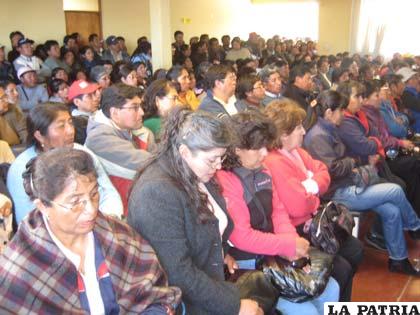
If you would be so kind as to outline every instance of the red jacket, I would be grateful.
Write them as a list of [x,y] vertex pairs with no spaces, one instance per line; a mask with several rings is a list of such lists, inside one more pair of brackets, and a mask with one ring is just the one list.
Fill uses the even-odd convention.
[[[320,204],[319,196],[307,193],[301,182],[307,179],[306,174],[287,157],[283,156],[279,151],[274,150],[269,153],[264,162],[265,166],[269,169],[273,179],[274,187],[281,201],[284,205],[289,215],[291,221],[294,226],[300,225],[310,219],[312,214],[316,212]],[[298,152],[306,168],[314,174],[312,179],[316,181],[318,185],[320,195],[324,194],[328,189],[330,182],[330,178],[327,166],[320,161],[314,159],[304,150],[299,147]]]
[[272,218],[274,233],[269,233],[257,230],[252,228],[250,222],[250,213],[246,202],[243,197],[244,193],[241,181],[234,173],[226,171],[217,171],[217,178],[222,188],[222,194],[226,201],[227,209],[234,223],[234,229],[229,239],[235,247],[243,251],[256,254],[273,255],[279,255],[289,257],[294,257],[296,252],[296,237],[298,237],[295,229],[291,223],[284,206],[280,201],[275,190],[273,188],[272,203]]

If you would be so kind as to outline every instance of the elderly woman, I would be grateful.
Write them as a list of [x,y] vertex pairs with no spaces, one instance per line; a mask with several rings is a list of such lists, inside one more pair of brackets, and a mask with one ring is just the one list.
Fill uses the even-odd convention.
[[[265,161],[265,165],[270,171],[272,175],[275,189],[284,205],[294,226],[300,235],[304,236],[305,225],[309,223],[313,214],[317,211],[320,205],[320,198],[328,189],[330,182],[330,177],[326,165],[320,161],[314,159],[301,147],[305,130],[302,124],[306,115],[305,111],[296,103],[289,99],[272,101],[265,109],[267,116],[274,121],[277,131],[276,138],[272,145],[273,149],[268,155]],[[350,301],[351,297],[352,283],[353,276],[362,259],[362,244],[355,238],[350,236],[346,243],[342,245],[334,260],[334,266],[332,275],[338,282],[340,286],[340,301]]]
[[208,114],[199,111],[194,113],[179,107],[170,114],[157,153],[148,166],[142,169],[134,185],[130,196],[128,222],[151,244],[168,276],[170,285],[179,286],[183,293],[183,300],[187,314],[214,315],[250,315],[263,314],[256,301],[241,298],[238,288],[232,283],[224,281],[223,263],[233,259],[227,254],[228,246],[227,242],[233,227],[231,219],[227,213],[223,199],[218,192],[218,188],[212,178],[221,166],[226,150],[231,141],[229,129],[223,122]]
[[[404,229],[417,230],[417,232],[408,232],[415,239],[420,237],[420,221],[407,199],[401,187],[392,183],[381,183],[368,186],[363,192],[358,192],[358,188],[354,184],[352,178],[356,169],[363,164],[346,155],[346,148],[338,135],[338,129],[343,117],[343,112],[348,102],[347,98],[334,91],[325,91],[318,97],[319,111],[318,121],[308,133],[305,139],[305,146],[313,157],[323,161],[328,167],[332,180],[328,193],[334,200],[347,206],[352,210],[361,211],[367,211],[371,209],[377,213],[381,218],[386,244],[390,256],[389,267],[390,271],[414,275],[419,275],[409,263],[407,248],[403,233]],[[352,95],[350,110],[358,103],[357,97]]]
[[22,174],[28,161],[43,152],[46,152],[54,148],[68,147],[86,151],[93,157],[98,176],[98,181],[101,194],[99,208],[106,213],[121,216],[123,208],[120,196],[110,181],[99,161],[90,150],[74,142],[75,131],[70,114],[66,105],[57,103],[44,103],[36,106],[28,115],[28,130],[27,149],[21,153],[11,166],[8,173],[7,181],[7,185],[14,202],[17,222],[20,222],[35,206],[26,193],[23,186],[22,178]]
[[69,148],[62,148],[49,151],[29,163],[24,175],[24,185],[26,192],[37,208],[22,222],[18,231],[0,259],[0,271],[2,282],[0,288],[0,303],[3,314],[29,313],[74,314],[128,314],[172,314],[179,300],[181,293],[178,288],[168,287],[165,275],[152,248],[131,228],[117,219],[104,215],[98,211],[100,194],[95,165],[89,154],[83,151]]
[[90,73],[90,77],[91,81],[97,83],[103,89],[104,89],[110,86],[111,84],[110,72],[108,71],[104,65],[97,65],[92,68]]
[[[291,260],[297,259],[308,256],[309,242],[297,234],[295,228],[291,223],[284,206],[273,189],[272,181],[269,171],[263,167],[263,161],[267,154],[267,146],[276,136],[275,126],[261,113],[257,111],[248,111],[237,114],[232,117],[232,122],[239,139],[238,144],[235,149],[230,151],[223,165],[224,170],[217,173],[217,177],[222,187],[222,192],[227,204],[228,211],[233,220],[234,226],[230,239],[234,247],[228,252],[236,259],[240,269],[255,269],[257,257],[261,255],[279,255]],[[327,287],[318,298],[302,303],[295,303],[280,298],[276,307],[284,314],[323,314],[323,302],[334,302],[338,300],[339,290],[338,283],[331,277]]]

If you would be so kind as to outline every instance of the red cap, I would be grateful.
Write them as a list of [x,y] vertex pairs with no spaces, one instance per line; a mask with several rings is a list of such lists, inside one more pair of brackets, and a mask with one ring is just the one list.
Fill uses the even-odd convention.
[[88,94],[93,92],[97,90],[99,87],[99,85],[95,83],[88,83],[87,81],[83,80],[78,80],[74,82],[73,82],[69,89],[68,95],[68,99],[71,100],[80,95]]

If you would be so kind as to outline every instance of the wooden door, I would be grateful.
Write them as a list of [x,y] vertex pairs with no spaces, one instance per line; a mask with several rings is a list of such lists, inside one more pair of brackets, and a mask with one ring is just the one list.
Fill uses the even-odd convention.
[[71,11],[65,11],[66,27],[66,34],[71,34],[77,32],[81,35],[81,39],[82,45],[88,45],[88,36],[93,33],[97,33],[101,39],[102,37],[102,30],[100,14],[99,12],[72,11]]

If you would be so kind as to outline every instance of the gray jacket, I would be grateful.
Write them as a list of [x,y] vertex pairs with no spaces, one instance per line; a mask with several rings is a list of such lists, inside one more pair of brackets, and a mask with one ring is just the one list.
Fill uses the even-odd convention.
[[[168,276],[169,284],[181,288],[183,295],[183,300],[187,309],[187,314],[214,315],[235,315],[239,314],[240,300],[239,292],[234,284],[224,281],[223,264],[223,252],[227,253],[227,246],[224,252],[222,247],[226,242],[233,228],[232,222],[228,215],[228,225],[221,239],[216,217],[205,223],[197,223],[197,211],[190,203],[187,193],[176,184],[169,174],[167,158],[162,157],[147,168],[133,187],[129,202],[128,223],[133,227],[151,244]],[[226,207],[223,199],[217,192],[214,186],[207,184],[207,188],[214,198],[226,213]]]

